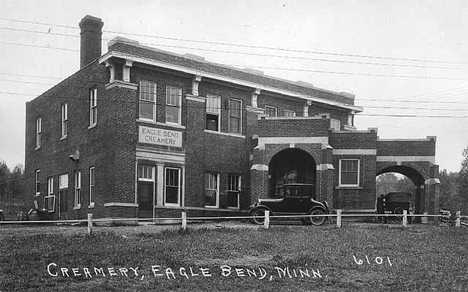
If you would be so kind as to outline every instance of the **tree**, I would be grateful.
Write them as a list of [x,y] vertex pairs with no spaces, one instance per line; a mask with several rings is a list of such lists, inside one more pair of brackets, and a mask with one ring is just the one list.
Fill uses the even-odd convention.
[[439,203],[441,209],[449,209],[453,213],[461,210],[460,208],[462,205],[461,199],[459,195],[457,182],[458,180],[458,173],[448,173],[445,169],[439,172],[440,188],[440,192]]
[[461,167],[458,178],[458,190],[461,201],[461,203],[465,209],[468,209],[467,204],[468,206],[468,147],[462,151],[463,159],[461,165]]
[[10,191],[10,171],[7,165],[4,161],[0,159],[0,202],[2,202],[6,200]]
[[23,166],[19,163],[18,166],[17,164],[12,172],[11,171],[10,184],[11,199],[14,203],[16,200],[16,202],[24,200],[24,173]]

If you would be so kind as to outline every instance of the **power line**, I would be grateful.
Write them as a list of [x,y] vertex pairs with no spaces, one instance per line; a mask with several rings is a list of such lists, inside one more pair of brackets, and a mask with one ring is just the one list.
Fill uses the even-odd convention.
[[[260,57],[279,58],[289,59],[304,60],[323,62],[339,63],[348,64],[370,65],[379,66],[402,67],[406,67],[438,69],[452,69],[450,70],[462,69],[458,67],[448,67],[432,66],[420,65],[398,64],[379,63],[367,62],[353,61],[335,60],[315,58],[295,56],[290,56],[267,54],[255,53],[249,52],[231,51],[212,49],[179,46],[169,45],[150,43],[142,43],[142,44],[155,46],[162,47],[166,47],[180,49],[196,50],[208,52],[236,54],[254,56]],[[55,35],[71,37],[79,37],[78,35],[74,35],[61,33],[50,32],[45,32],[33,30],[21,29],[5,27],[0,27],[0,29],[18,31],[22,32],[37,33],[52,35]],[[103,38],[102,41],[110,41],[110,39]],[[272,69],[279,69],[277,68],[269,68]],[[60,49],[59,47],[54,49]],[[298,69],[291,69],[294,70]]]
[[400,118],[462,118],[460,119],[468,118],[468,116],[457,116],[445,115],[441,116],[431,115],[414,115],[386,114],[362,114],[358,113],[357,116],[370,116],[381,117]]
[[[300,50],[260,46],[247,45],[231,43],[222,42],[206,41],[190,39],[178,38],[161,36],[123,32],[103,30],[104,33],[120,34],[154,38],[178,41],[198,43],[213,45],[213,44],[234,47],[239,47],[253,49],[251,48],[259,49],[280,51],[313,54],[329,55],[336,56],[347,57],[390,60],[397,61],[425,62],[429,63],[450,64],[468,64],[467,62],[440,61],[423,59],[409,58],[403,58],[380,56],[376,56],[357,54],[332,53],[328,52],[318,51]],[[20,20],[16,19],[4,18],[0,18],[2,20],[24,23],[43,25],[48,26],[52,26],[75,29],[80,29],[75,26],[62,25],[40,22]]]
[[43,46],[28,44],[15,43],[11,42],[6,42],[0,41],[1,44],[16,45],[20,46],[33,47],[39,48],[52,49],[61,50],[66,51],[79,52],[79,50],[73,49],[64,48],[48,46]]

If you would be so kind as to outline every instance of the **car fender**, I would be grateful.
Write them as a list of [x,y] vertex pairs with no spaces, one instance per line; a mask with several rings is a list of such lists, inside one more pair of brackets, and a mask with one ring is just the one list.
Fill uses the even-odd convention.
[[329,214],[329,212],[326,208],[319,206],[315,206],[311,208],[308,213],[309,214],[313,211],[317,209],[319,209],[323,211],[327,214]]
[[257,209],[264,209],[270,212],[270,215],[274,215],[274,214],[269,207],[268,207],[264,205],[258,205],[250,209],[249,214],[256,210]]

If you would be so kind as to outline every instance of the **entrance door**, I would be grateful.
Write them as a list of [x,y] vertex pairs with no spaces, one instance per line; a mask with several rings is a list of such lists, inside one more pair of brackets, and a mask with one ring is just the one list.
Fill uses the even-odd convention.
[[138,199],[139,213],[139,217],[147,217],[151,218],[153,215],[153,210],[154,202],[153,198],[154,190],[154,183],[152,182],[145,182],[139,181],[138,184]]

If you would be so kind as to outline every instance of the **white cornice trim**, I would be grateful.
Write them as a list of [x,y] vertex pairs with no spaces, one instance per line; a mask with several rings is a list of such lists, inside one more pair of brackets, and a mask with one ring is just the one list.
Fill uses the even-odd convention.
[[332,155],[375,155],[377,154],[377,150],[375,149],[333,149],[332,153],[334,154]]
[[289,96],[303,99],[309,101],[321,103],[339,107],[360,112],[364,111],[362,107],[347,104],[297,93],[290,91],[268,86],[262,85],[256,83],[233,78],[184,67],[150,59],[136,56],[120,52],[110,51],[98,59],[100,64],[113,57],[121,58],[154,66],[161,67],[194,75],[232,83],[248,87],[255,89],[264,90]]
[[167,152],[162,151],[160,150],[145,148],[137,147],[136,152],[136,158],[139,159],[152,160],[150,161],[169,163],[185,164],[185,153]]
[[206,99],[206,97],[196,96],[187,94],[186,97],[187,100],[195,101],[198,102],[205,103]]
[[265,144],[328,144],[329,140],[328,137],[259,137],[258,140],[258,146],[260,149],[265,147]]
[[435,164],[435,156],[377,156],[376,159],[377,162],[397,162],[398,165],[402,162],[429,162],[433,164]]
[[260,164],[254,164],[251,168],[251,170],[264,171],[268,171],[269,169],[268,165]]
[[104,207],[138,207],[138,204],[132,203],[122,203],[116,202],[112,202],[110,203],[106,203],[105,202]]
[[319,164],[316,166],[316,170],[318,171],[333,170],[335,169],[333,165],[331,164]]
[[138,84],[136,84],[128,82],[117,80],[112,81],[112,82],[105,85],[105,89],[108,90],[114,87],[120,87],[136,90],[138,89]]

